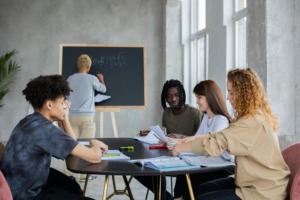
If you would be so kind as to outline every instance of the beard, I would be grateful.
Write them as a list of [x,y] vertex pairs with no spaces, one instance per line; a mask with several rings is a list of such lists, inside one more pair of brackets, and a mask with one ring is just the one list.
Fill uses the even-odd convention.
[[177,103],[179,104],[170,105],[171,108],[177,110],[175,109],[180,109],[183,105],[181,103]]

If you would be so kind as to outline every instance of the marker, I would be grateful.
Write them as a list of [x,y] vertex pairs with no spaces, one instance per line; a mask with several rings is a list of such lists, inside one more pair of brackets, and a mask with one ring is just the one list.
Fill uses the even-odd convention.
[[134,146],[125,146],[123,147],[118,148],[121,150],[134,150]]
[[161,145],[151,145],[150,144],[149,149],[167,149],[167,146]]
[[108,154],[103,154],[103,157],[116,157],[121,155],[117,153],[106,153]]

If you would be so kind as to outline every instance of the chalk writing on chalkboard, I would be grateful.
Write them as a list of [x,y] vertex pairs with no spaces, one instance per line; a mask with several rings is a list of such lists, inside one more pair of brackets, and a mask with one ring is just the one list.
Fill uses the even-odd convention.
[[144,45],[103,45],[71,44],[61,44],[60,49],[60,63],[59,72],[66,78],[77,72],[77,58],[82,54],[88,54],[92,60],[92,65],[89,73],[95,75],[98,73],[102,73],[104,77],[107,89],[106,93],[101,95],[106,95],[112,97],[104,101],[96,102],[95,105],[100,107],[125,108],[144,108],[147,106],[146,99],[147,90],[146,83],[146,53]]
[[115,55],[99,55],[98,58],[92,58],[92,65],[98,65],[102,67],[114,68],[115,67],[125,67],[126,65],[126,52],[120,52]]

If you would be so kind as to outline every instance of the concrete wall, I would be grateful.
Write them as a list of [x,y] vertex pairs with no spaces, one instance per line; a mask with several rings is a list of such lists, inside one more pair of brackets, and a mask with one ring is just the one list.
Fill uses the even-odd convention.
[[[121,112],[115,113],[119,135],[122,137],[132,137],[141,129],[147,129],[149,125],[159,124],[161,120],[161,107],[159,98],[162,86],[164,82],[164,75],[161,73],[163,68],[164,37],[164,15],[166,2],[161,0],[153,0],[149,1],[141,0],[29,0],[24,1],[20,0],[0,0],[0,55],[15,49],[19,52],[14,59],[22,66],[22,70],[16,81],[12,86],[10,91],[4,100],[4,107],[0,109],[0,139],[4,140],[8,140],[10,133],[17,123],[27,114],[29,106],[25,99],[22,95],[22,91],[29,80],[40,75],[54,74],[58,74],[59,56],[59,46],[62,43],[97,44],[141,44],[146,45],[147,56],[148,106],[146,109],[122,109]],[[104,116],[104,137],[113,136],[110,115],[105,113]]]
[[279,0],[256,0],[254,1],[248,1],[247,5],[248,13],[248,42],[247,55],[249,66],[255,69],[260,76],[265,86],[270,103],[274,113],[278,116],[279,124],[279,129],[278,133],[280,137],[280,143],[282,148],[287,146],[300,140],[299,125],[295,124],[299,119],[299,91],[298,87],[299,83],[299,68],[297,60],[299,61],[299,23],[297,23],[297,18],[299,21],[299,1],[286,1],[283,3]]
[[[21,93],[28,81],[41,74],[53,74],[58,73],[59,56],[59,43],[116,44],[146,44],[147,54],[148,107],[144,109],[124,109],[115,114],[120,137],[130,137],[136,134],[140,129],[144,129],[151,125],[160,123],[162,110],[160,104],[160,96],[161,88],[166,79],[174,78],[181,79],[185,76],[181,67],[183,62],[180,41],[181,34],[180,29],[181,5],[179,0],[52,0],[1,0],[0,5],[0,55],[13,49],[20,51],[15,58],[22,66],[22,70],[16,83],[12,85],[10,93],[4,99],[5,106],[0,109],[0,139],[7,140],[14,126],[27,114],[28,105]],[[247,51],[248,65],[257,71],[265,85],[272,108],[279,118],[280,124],[279,134],[282,148],[300,140],[300,124],[295,122],[300,121],[300,78],[300,70],[299,66],[300,60],[300,1],[296,0],[289,1],[271,0],[249,0],[247,5],[248,13],[248,36]],[[226,72],[232,64],[232,24],[230,24],[230,13],[227,1],[209,0],[207,4],[207,22],[209,38],[208,78],[216,80],[220,85],[225,94]],[[109,114],[104,114],[104,137],[113,136]]]

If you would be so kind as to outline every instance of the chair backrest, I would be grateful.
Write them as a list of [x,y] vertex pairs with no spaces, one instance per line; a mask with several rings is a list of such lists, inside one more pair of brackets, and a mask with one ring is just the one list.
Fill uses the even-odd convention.
[[[299,196],[296,195],[297,193],[299,194],[300,188],[300,143],[296,143],[289,146],[281,152],[285,161],[289,167],[291,173],[289,181],[287,188],[287,191],[290,195],[290,199],[292,200],[297,199],[299,200],[300,198],[300,196],[298,195]],[[294,195],[294,198],[292,198],[292,195]],[[296,197],[295,199],[295,195],[297,196]]]
[[300,170],[299,168],[294,178],[293,182],[291,186],[290,195],[290,200],[300,200]]
[[8,184],[2,172],[0,170],[0,200],[13,200],[12,194]]

